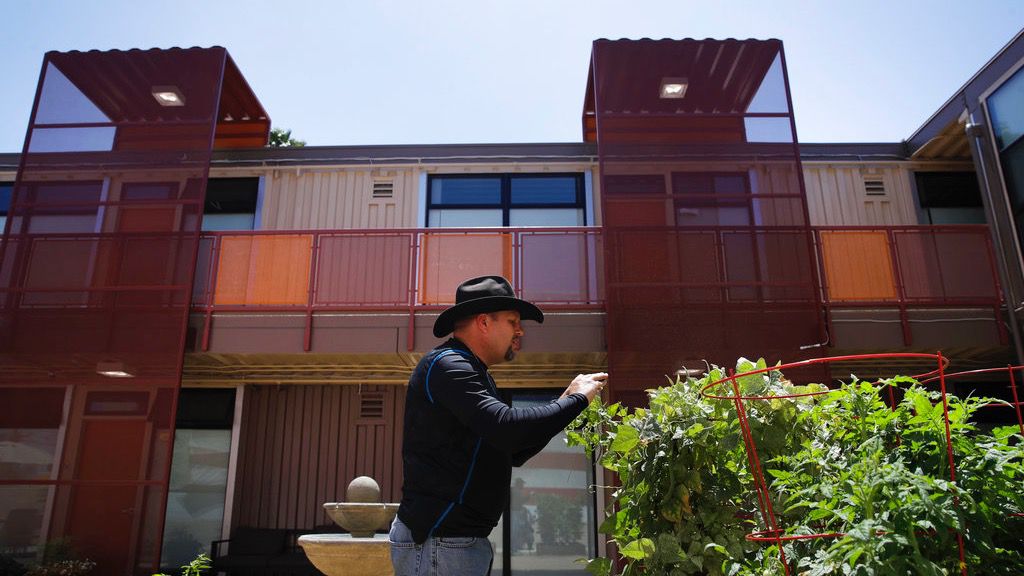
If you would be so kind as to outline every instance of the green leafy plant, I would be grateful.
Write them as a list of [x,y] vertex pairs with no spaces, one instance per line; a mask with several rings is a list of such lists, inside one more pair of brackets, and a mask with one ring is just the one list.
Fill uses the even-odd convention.
[[[201,553],[188,564],[181,566],[181,571],[180,576],[202,576],[205,572],[211,568],[211,559],[205,554]],[[161,573],[159,574],[155,574],[152,576],[170,576],[166,574]]]
[[[998,428],[991,434],[982,434],[970,421],[974,413],[994,400],[948,397],[949,421],[955,456],[957,482],[951,479],[941,395],[906,377],[875,383],[856,380],[826,394],[791,399],[778,396],[826,392],[822,385],[794,386],[777,369],[741,377],[715,390],[718,395],[767,396],[741,404],[768,483],[768,493],[780,527],[786,536],[831,535],[781,543],[791,573],[810,576],[832,574],[959,574],[958,537],[964,538],[966,566],[974,573],[1017,574],[1024,572],[1024,541],[1013,514],[1024,510],[1021,436],[1012,428]],[[747,534],[770,528],[761,512],[735,401],[710,399],[700,394],[701,388],[725,376],[715,367],[701,378],[682,379],[649,393],[650,409],[628,410],[617,404],[593,403],[577,420],[568,440],[598,454],[600,463],[617,475],[618,484],[601,531],[614,541],[625,564],[622,575],[783,574],[779,543],[751,542]],[[766,368],[764,361],[739,360],[737,374]],[[597,558],[587,568],[593,574],[610,574],[611,562]],[[897,387],[901,401],[893,408],[885,403],[889,386]]]

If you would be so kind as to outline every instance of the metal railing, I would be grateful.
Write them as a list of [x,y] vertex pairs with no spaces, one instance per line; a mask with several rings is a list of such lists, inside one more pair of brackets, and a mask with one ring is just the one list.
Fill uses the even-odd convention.
[[[450,304],[456,285],[465,278],[497,273],[510,278],[519,295],[551,309],[604,309],[604,231],[595,227],[565,228],[493,228],[227,232],[205,233],[201,240],[193,293],[193,309],[206,314],[200,347],[208,349],[211,315],[216,311],[304,312],[306,316],[305,349],[310,349],[313,313],[339,311],[408,311],[410,347],[415,312],[438,310]],[[819,297],[829,319],[833,308],[894,307],[899,310],[905,338],[909,339],[908,307],[992,307],[997,317],[1002,303],[989,232],[984,225],[946,226],[812,227],[809,263],[818,265]],[[628,231],[655,243],[674,246],[637,265],[635,274],[618,261],[616,288],[668,286],[702,304],[807,302],[815,300],[806,268],[795,279],[792,268],[773,267],[773,254],[807,245],[806,229],[713,227],[694,229],[645,228]]]

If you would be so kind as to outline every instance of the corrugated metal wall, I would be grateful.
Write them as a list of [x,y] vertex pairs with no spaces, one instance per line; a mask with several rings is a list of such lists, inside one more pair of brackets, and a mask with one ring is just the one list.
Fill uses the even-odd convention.
[[344,501],[347,484],[356,476],[367,475],[379,481],[384,502],[395,502],[400,499],[402,478],[401,451],[402,416],[404,411],[405,386],[345,386],[285,385],[281,386],[248,386],[245,390],[239,445],[238,469],[235,489],[233,525],[279,528],[309,528],[332,523],[321,508],[324,502]]
[[[919,223],[914,201],[910,169],[900,165],[826,164],[804,163],[803,166],[810,222],[814,226],[836,226],[915,225]],[[886,192],[885,196],[868,196],[865,191],[864,179],[884,181]]]
[[[272,170],[265,176],[262,220],[259,229],[270,230],[388,228],[415,227],[418,201],[418,171],[413,169],[362,170],[328,169],[302,170]],[[389,198],[373,198],[373,183],[393,180],[393,196]]]

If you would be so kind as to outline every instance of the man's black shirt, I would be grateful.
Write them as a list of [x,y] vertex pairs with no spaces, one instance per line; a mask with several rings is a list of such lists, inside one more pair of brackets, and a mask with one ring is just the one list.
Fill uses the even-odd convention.
[[403,437],[404,495],[397,515],[410,529],[416,542],[421,543],[431,536],[487,537],[496,525],[508,500],[512,467],[521,465],[544,448],[549,440],[566,427],[588,404],[586,396],[577,392],[540,407],[512,408],[500,400],[495,385],[484,364],[458,339],[452,338],[426,355],[418,364],[410,378],[406,398]]

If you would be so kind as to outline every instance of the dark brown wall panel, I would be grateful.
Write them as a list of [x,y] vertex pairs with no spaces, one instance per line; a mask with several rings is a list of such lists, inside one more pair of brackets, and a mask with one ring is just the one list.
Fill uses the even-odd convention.
[[236,481],[233,525],[307,529],[332,523],[321,508],[324,502],[344,501],[347,484],[357,476],[366,475],[375,478],[381,486],[383,501],[400,501],[401,481],[400,423],[404,406],[405,388],[396,386],[294,386],[252,386],[246,387],[239,441],[239,470]]

